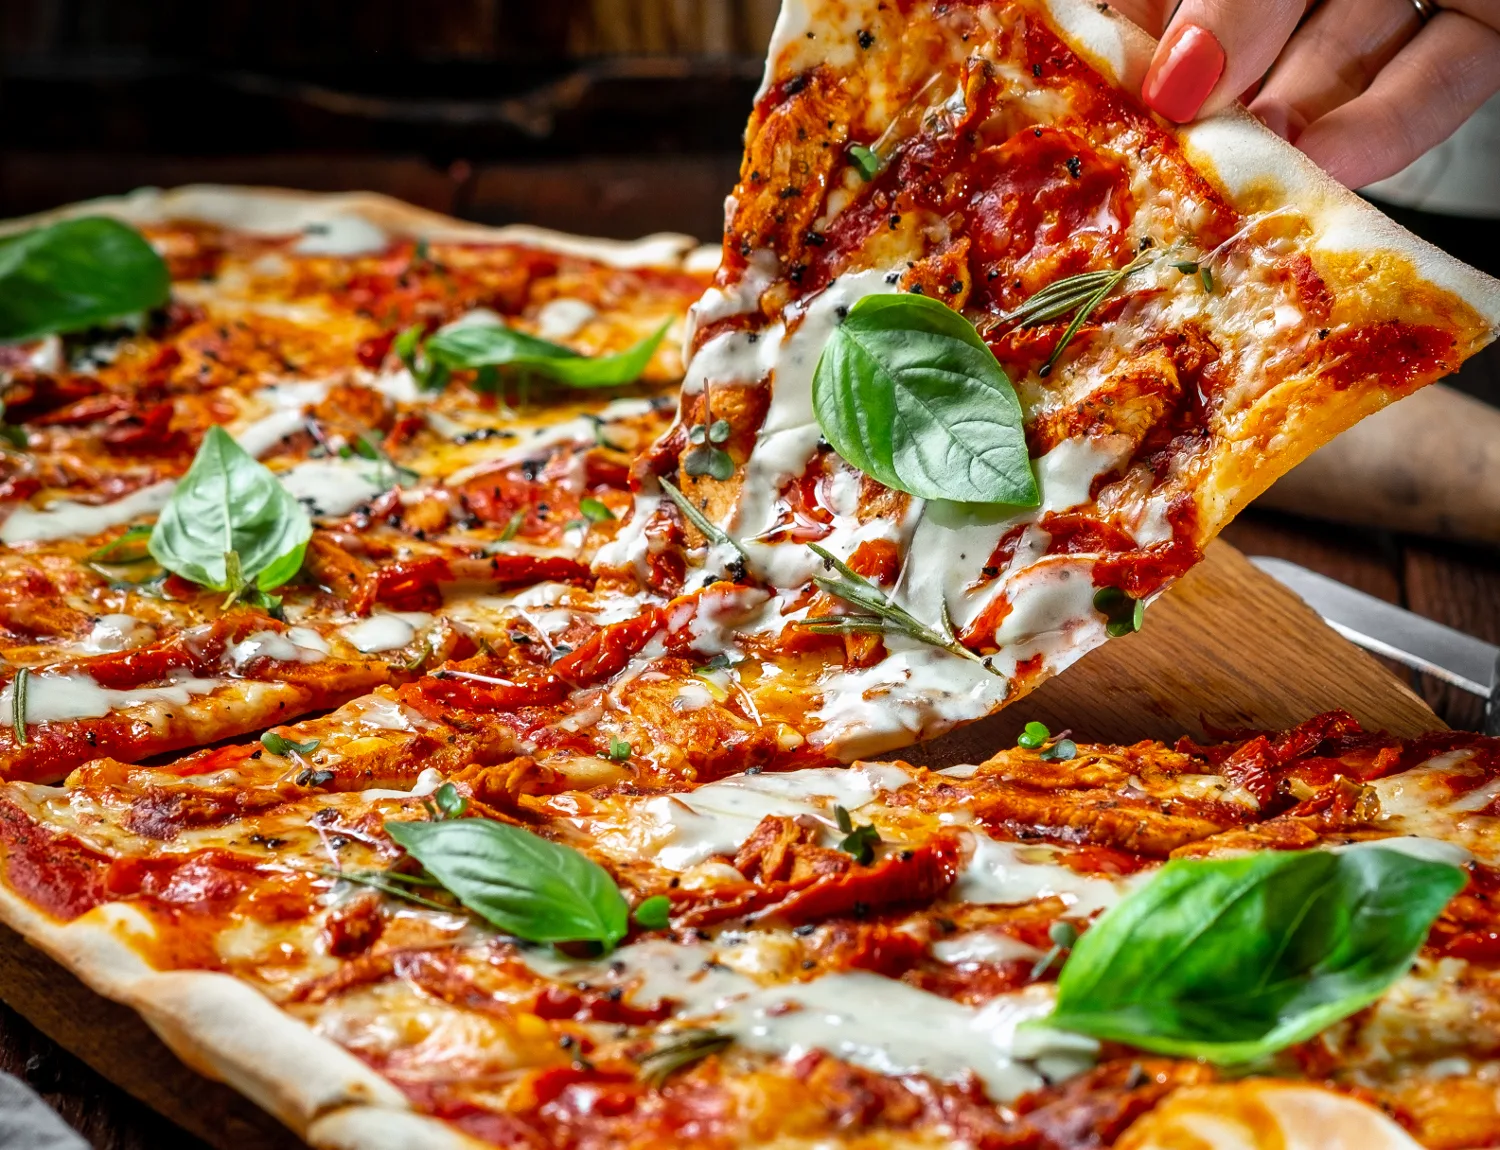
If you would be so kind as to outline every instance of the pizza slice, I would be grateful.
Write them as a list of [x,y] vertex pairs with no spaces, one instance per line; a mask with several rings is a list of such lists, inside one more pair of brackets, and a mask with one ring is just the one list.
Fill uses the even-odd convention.
[[[641,462],[635,519],[595,561],[603,577],[672,594],[716,578],[764,589],[769,597],[725,628],[761,714],[787,720],[832,757],[870,754],[929,736],[1013,701],[1096,645],[1140,627],[1145,606],[1202,556],[1203,547],[1239,509],[1320,444],[1364,415],[1449,372],[1494,336],[1500,305],[1496,284],[1404,233],[1239,110],[1180,130],[1151,116],[1134,96],[1153,44],[1111,7],[1074,0],[952,3],[811,0],[784,6],[747,136],[740,181],[729,200],[724,258],[713,287],[693,309],[686,380],[676,426]],[[756,693],[774,669],[776,690],[793,682],[794,710]]]
[[57,789],[16,782],[0,784],[1,906],[6,919],[101,992],[135,1006],[188,1062],[245,1090],[317,1147],[634,1146],[1019,1146],[1042,1150],[1211,1144],[1262,1149],[1340,1145],[1458,1150],[1500,1137],[1493,1077],[1500,992],[1495,945],[1497,741],[1452,731],[1400,742],[1329,713],[1285,732],[1249,732],[1221,745],[1088,746],[1040,729],[982,764],[936,771],[902,762],[740,774],[698,785],[669,778],[575,789],[483,725],[428,717],[385,693],[245,746],[206,750],[168,768],[94,762]]

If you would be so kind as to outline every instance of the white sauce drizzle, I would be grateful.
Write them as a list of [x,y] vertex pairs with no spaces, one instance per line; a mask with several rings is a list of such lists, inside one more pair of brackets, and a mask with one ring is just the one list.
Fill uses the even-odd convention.
[[[28,724],[104,717],[115,711],[126,710],[159,703],[186,705],[196,696],[206,695],[225,685],[225,680],[193,677],[174,677],[162,686],[124,689],[104,688],[88,675],[76,674],[57,675],[40,672],[29,676],[26,694],[26,717]],[[13,705],[13,684],[7,684],[0,694],[0,713],[10,715]]]
[[832,805],[837,804],[852,812],[871,804],[878,795],[902,787],[912,780],[903,769],[891,765],[867,763],[848,769],[814,768],[788,772],[733,776],[688,792],[656,797],[643,804],[642,812],[657,825],[655,862],[666,869],[683,871],[716,855],[734,853],[766,815],[809,816],[833,828]]
[[1089,1038],[1019,1024],[1047,1016],[1054,1002],[1052,987],[1040,985],[1001,995],[978,1007],[966,1006],[868,971],[832,973],[806,981],[765,984],[719,963],[707,964],[712,948],[651,940],[624,947],[610,955],[610,965],[560,963],[541,950],[525,949],[521,955],[538,973],[567,982],[585,981],[627,986],[627,999],[643,1005],[669,998],[680,1004],[672,1022],[686,1026],[707,1026],[728,1033],[749,1049],[793,1060],[819,1049],[851,1063],[887,1075],[922,1073],[944,1081],[957,1081],[972,1072],[984,1083],[992,1099],[1002,1103],[1088,1068],[1099,1046]]
[[575,335],[598,315],[597,310],[592,305],[575,298],[562,297],[548,301],[538,311],[535,318],[538,337],[550,340],[566,339]]
[[431,624],[432,618],[430,614],[415,612],[376,613],[368,618],[341,628],[341,633],[351,644],[364,653],[376,653],[404,648],[413,640],[418,628]]
[[318,517],[340,517],[373,500],[390,486],[382,481],[379,464],[361,459],[315,459],[302,462],[276,475],[284,488]]
[[96,618],[89,634],[80,642],[74,645],[74,649],[84,654],[113,653],[144,645],[155,640],[157,631],[152,625],[127,614],[108,614]]
[[316,663],[322,661],[329,652],[329,645],[322,635],[310,628],[292,627],[284,633],[267,630],[256,632],[230,647],[226,653],[229,660],[237,670],[253,659],[263,657],[282,662]]
[[41,542],[69,538],[93,536],[109,528],[130,522],[135,519],[159,513],[167,504],[175,487],[175,481],[164,480],[142,488],[120,499],[101,504],[84,504],[69,500],[57,500],[41,511],[25,505],[18,506],[0,527],[0,542],[10,545],[25,542]]

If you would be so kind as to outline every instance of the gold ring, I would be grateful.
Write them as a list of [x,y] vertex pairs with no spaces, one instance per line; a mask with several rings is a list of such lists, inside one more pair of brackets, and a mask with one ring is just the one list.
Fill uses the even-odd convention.
[[1432,0],[1410,0],[1423,24],[1430,20],[1439,10],[1439,5]]

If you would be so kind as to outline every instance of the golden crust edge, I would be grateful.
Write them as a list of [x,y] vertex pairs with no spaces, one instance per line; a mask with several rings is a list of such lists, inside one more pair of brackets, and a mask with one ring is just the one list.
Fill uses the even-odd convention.
[[[0,882],[0,918],[32,945],[71,972],[92,991],[135,1010],[183,1063],[205,1077],[224,1082],[315,1146],[377,1150],[411,1145],[426,1150],[473,1150],[478,1144],[434,1119],[414,1113],[398,1089],[337,1044],[318,1035],[241,980],[219,972],[155,969],[126,941],[128,910],[125,904],[107,904],[68,924],[56,921]],[[340,1114],[368,1111],[377,1130],[382,1122],[427,1132],[422,1142],[396,1141],[365,1143],[319,1142],[320,1131],[342,1129],[354,1119],[334,1121]]]
[[629,241],[583,236],[525,224],[494,227],[465,221],[375,192],[359,191],[329,193],[280,188],[204,183],[165,189],[146,187],[124,194],[77,202],[0,223],[0,236],[84,215],[105,214],[139,226],[185,219],[272,233],[293,232],[331,216],[355,216],[402,237],[444,241],[509,242],[595,260],[614,267],[701,271],[713,269],[720,256],[720,245],[702,245],[686,234],[662,232]]
[[[1469,349],[1469,355],[1500,333],[1500,283],[1409,232],[1328,174],[1237,104],[1213,116],[1185,126],[1166,125],[1182,144],[1190,162],[1240,211],[1265,210],[1255,202],[1268,195],[1294,204],[1313,230],[1313,250],[1324,253],[1347,252],[1352,240],[1362,250],[1385,251],[1404,260],[1418,279],[1463,301],[1488,330],[1487,337]],[[1057,33],[1116,85],[1137,90],[1158,42],[1117,11],[1102,12],[1088,0],[1031,0],[1048,14]]]

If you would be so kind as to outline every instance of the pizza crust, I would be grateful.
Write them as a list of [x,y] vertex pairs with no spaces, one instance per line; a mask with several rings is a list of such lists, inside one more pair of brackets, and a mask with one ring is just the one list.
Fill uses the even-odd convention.
[[[97,993],[135,1010],[187,1066],[208,1078],[225,1082],[309,1141],[315,1122],[349,1110],[368,1112],[370,1127],[378,1129],[411,1111],[401,1091],[341,1047],[321,1037],[253,989],[229,975],[200,971],[156,971],[127,940],[130,933],[149,931],[150,925],[123,904],[107,904],[72,922],[61,923],[42,913],[0,882],[0,919]],[[475,1144],[450,1133],[449,1141],[361,1143],[382,1150],[387,1146],[469,1147]]]
[[1,235],[80,216],[107,215],[141,227],[184,220],[220,225],[251,233],[283,235],[341,219],[358,218],[394,236],[441,242],[513,243],[594,260],[615,267],[702,270],[717,266],[720,246],[699,245],[693,237],[677,233],[658,233],[630,241],[578,236],[529,225],[489,226],[463,221],[373,192],[317,193],[277,188],[198,184],[169,189],[143,188],[127,194],[86,201],[0,223]]
[[303,1136],[310,1144],[322,1150],[493,1150],[493,1144],[472,1139],[436,1119],[409,1112],[398,1113],[367,1106],[343,1108],[316,1120]]
[[[1409,264],[1408,275],[1461,298],[1486,322],[1492,339],[1500,330],[1500,283],[1403,229],[1356,194],[1335,181],[1301,152],[1272,132],[1237,103],[1217,115],[1173,130],[1191,161],[1240,211],[1264,210],[1265,202],[1292,202],[1313,227],[1316,250],[1331,253],[1385,251]],[[1158,42],[1118,12],[1084,0],[1037,0],[1063,39],[1099,71],[1127,90],[1138,91]]]

